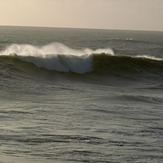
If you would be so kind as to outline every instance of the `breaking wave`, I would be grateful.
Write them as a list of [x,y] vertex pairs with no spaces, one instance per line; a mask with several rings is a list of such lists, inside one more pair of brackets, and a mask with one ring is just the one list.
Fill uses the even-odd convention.
[[[144,55],[134,56],[115,56],[113,50],[109,48],[103,49],[97,49],[95,50],[87,48],[85,49],[73,49],[63,44],[59,43],[53,43],[48,45],[42,46],[37,46],[21,44],[14,44],[10,46],[4,50],[0,52],[0,59],[5,58],[5,60],[13,59],[19,60],[19,62],[24,62],[32,64],[40,68],[44,68],[48,70],[54,70],[58,72],[71,72],[79,74],[91,73],[106,74],[123,74],[142,73],[146,72],[155,74],[156,73],[160,73],[160,71],[162,75],[163,69],[163,58],[157,58],[153,56]],[[17,62],[14,63],[17,64]]]
[[104,53],[110,55],[114,55],[114,52],[110,49],[109,48],[103,49],[99,49],[93,50],[88,48],[80,50],[70,48],[63,44],[59,43],[54,43],[40,47],[38,47],[31,45],[22,45],[14,44],[10,46],[6,49],[0,53],[1,56],[14,56],[20,59],[20,60],[32,63],[37,66],[41,68],[45,68],[49,70],[54,70],[63,72],[67,72],[84,73],[92,71],[92,54],[99,54]]

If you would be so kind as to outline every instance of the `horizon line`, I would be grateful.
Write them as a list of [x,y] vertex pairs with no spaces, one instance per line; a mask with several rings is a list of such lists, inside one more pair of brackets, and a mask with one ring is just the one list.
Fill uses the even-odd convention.
[[0,27],[25,27],[29,28],[27,27],[36,28],[55,28],[70,29],[81,29],[86,30],[84,29],[91,30],[115,30],[119,31],[117,30],[122,31],[140,31],[155,32],[163,32],[162,30],[156,30],[140,29],[134,29],[118,28],[102,28],[86,27],[70,27],[66,26],[68,27],[58,26],[47,26],[31,25],[0,25]]

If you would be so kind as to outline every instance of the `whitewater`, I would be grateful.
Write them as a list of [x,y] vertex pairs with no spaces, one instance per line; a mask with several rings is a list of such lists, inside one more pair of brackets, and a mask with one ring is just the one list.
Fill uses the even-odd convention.
[[159,163],[163,162],[163,96],[163,32],[106,30],[77,29],[22,27],[0,27],[0,138],[0,162],[5,163],[31,163],[35,162],[42,163],[63,162],[67,163],[86,162],[109,162],[124,163],[128,162]]

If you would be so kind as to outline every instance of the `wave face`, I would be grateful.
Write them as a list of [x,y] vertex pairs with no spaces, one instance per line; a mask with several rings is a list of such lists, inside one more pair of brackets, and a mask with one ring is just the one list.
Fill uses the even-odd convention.
[[162,73],[163,67],[163,61],[161,58],[157,58],[149,56],[137,56],[133,57],[127,56],[110,56],[103,54],[99,55],[96,55],[93,57],[94,71],[98,73],[102,73],[118,74],[130,74],[150,73]]

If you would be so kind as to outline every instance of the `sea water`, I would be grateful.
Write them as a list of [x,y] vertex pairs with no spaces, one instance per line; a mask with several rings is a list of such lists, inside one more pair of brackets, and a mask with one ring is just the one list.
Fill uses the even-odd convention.
[[30,163],[37,162],[42,163],[46,162],[50,163],[55,162],[81,162],[98,163],[103,162],[116,163],[137,162],[146,163],[163,162],[163,63],[163,32],[145,31],[96,30],[85,29],[43,28],[29,27],[0,27],[0,162],[9,163]]

